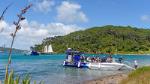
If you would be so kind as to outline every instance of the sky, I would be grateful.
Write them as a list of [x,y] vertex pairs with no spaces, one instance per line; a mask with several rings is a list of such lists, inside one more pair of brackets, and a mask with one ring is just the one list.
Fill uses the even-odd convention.
[[9,47],[11,42],[12,38],[10,35],[15,29],[15,25],[14,27],[13,22],[17,20],[17,14],[20,13],[20,10],[29,4],[33,4],[32,8],[28,10],[28,11],[24,16],[27,18],[19,24],[23,27],[17,33],[17,35],[15,39],[14,48],[21,49],[29,50],[31,45],[32,47],[33,45],[41,43],[43,39],[47,37],[67,35],[68,34],[75,31],[82,30],[93,27],[97,26],[114,25],[127,26],[131,26],[141,28],[150,29],[150,0],[0,0],[0,15],[7,5],[12,4],[9,8],[4,16],[4,18],[0,23],[0,46],[6,45],[6,47]]

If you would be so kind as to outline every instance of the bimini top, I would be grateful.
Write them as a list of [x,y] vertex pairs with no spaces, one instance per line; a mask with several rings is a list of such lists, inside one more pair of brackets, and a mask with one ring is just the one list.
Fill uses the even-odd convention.
[[82,53],[80,51],[76,51],[71,49],[67,49],[66,52],[66,54],[70,55],[75,54],[81,55]]

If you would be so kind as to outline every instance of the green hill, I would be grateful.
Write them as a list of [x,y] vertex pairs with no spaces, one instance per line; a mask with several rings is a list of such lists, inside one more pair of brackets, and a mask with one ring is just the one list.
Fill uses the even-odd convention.
[[115,26],[110,25],[106,26],[100,27],[95,27],[85,30],[77,31],[64,36],[57,36],[52,38],[52,37],[44,39],[42,44],[36,44],[34,48],[38,51],[42,51],[42,50],[46,44],[52,44],[54,51],[58,53],[63,53],[67,48],[68,47],[82,51],[88,53],[110,53],[108,52],[114,53],[139,54],[143,54],[150,53],[150,30],[148,29],[134,28],[129,26],[125,27],[121,26]]

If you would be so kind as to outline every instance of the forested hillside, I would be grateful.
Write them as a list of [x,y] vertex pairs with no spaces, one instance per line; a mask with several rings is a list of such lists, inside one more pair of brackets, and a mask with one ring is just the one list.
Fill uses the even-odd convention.
[[38,51],[42,52],[43,49],[45,45],[52,44],[54,51],[58,53],[63,53],[68,47],[82,51],[88,53],[110,53],[108,52],[115,53],[132,53],[137,54],[150,53],[150,30],[148,29],[134,28],[129,26],[125,27],[121,26],[115,26],[109,25],[107,26],[90,28],[86,30],[77,31],[64,36],[59,36],[47,38],[43,40],[42,44],[36,44],[34,48]]

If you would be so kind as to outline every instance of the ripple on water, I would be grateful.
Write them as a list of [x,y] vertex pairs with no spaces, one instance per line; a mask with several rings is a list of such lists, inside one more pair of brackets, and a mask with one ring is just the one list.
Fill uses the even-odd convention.
[[[18,74],[23,77],[24,75],[29,74],[30,74],[33,80],[35,80],[39,81],[44,80],[46,84],[52,83],[55,84],[76,84],[86,80],[90,80],[96,78],[103,77],[112,74],[120,73],[122,72],[106,71],[93,70],[87,69],[83,69],[71,68],[63,67],[62,64],[65,57],[63,56],[65,55],[59,55],[41,56],[29,56],[17,55],[13,55],[12,57],[12,61],[11,68],[13,68],[16,75],[17,74]],[[137,56],[127,55],[122,57],[130,63],[133,63],[135,59],[136,60],[137,60],[141,67],[142,66],[146,64],[150,64],[150,56]],[[7,62],[7,57],[3,56],[5,57],[0,56],[0,63],[1,61],[0,68],[0,79],[1,81],[4,77],[5,71],[5,66]],[[117,59],[119,57],[113,56]],[[121,56],[120,54],[119,56]]]

